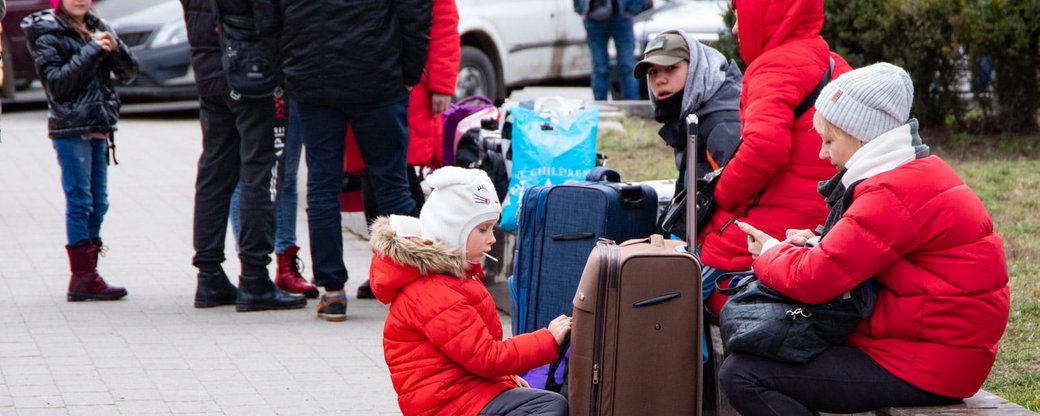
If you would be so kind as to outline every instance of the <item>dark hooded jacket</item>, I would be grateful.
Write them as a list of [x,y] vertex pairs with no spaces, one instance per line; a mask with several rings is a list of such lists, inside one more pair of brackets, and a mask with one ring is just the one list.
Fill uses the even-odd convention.
[[33,58],[36,71],[46,91],[49,108],[48,125],[50,138],[77,136],[92,133],[106,133],[115,131],[120,109],[120,101],[114,89],[111,74],[124,83],[132,83],[138,72],[137,62],[129,48],[117,36],[104,21],[93,14],[88,14],[85,18],[87,29],[92,32],[107,31],[117,37],[118,49],[115,53],[107,53],[95,42],[77,33],[73,27],[49,9],[29,15],[20,24],[27,38],[27,45]]
[[406,87],[414,85],[420,81],[428,55],[433,2],[428,0],[403,0],[383,1],[361,0],[324,1],[304,0],[255,0],[257,9],[266,14],[258,23],[262,34],[277,33],[286,92],[295,100],[305,103],[323,105],[379,104],[405,93]]
[[687,144],[686,117],[690,114],[696,114],[699,120],[696,177],[700,177],[726,164],[733,155],[740,142],[740,124],[739,111],[742,77],[739,67],[734,61],[725,59],[720,53],[709,47],[699,43],[681,31],[671,30],[663,33],[680,33],[691,47],[691,62],[678,111],[664,115],[661,108],[665,105],[655,97],[652,90],[649,94],[652,106],[659,121],[665,123],[658,133],[664,141],[675,150],[677,168],[680,174],[676,186],[676,192],[684,188],[686,142]]
[[[229,94],[230,90],[227,83],[221,60],[221,54],[217,30],[217,17],[213,9],[214,0],[180,0],[183,8],[189,43],[191,47],[192,67],[195,76],[197,89],[200,96],[213,96]],[[215,2],[222,15],[252,16],[256,18],[268,15],[253,5],[253,0],[216,0]]]

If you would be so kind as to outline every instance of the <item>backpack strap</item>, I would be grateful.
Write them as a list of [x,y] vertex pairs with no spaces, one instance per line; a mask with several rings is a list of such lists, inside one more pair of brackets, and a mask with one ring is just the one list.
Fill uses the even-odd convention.
[[828,69],[818,84],[810,94],[801,102],[799,106],[795,108],[794,115],[794,120],[798,120],[803,115],[810,109],[813,108],[814,104],[822,90],[830,81],[834,66],[834,62],[833,58],[829,58],[829,65]]

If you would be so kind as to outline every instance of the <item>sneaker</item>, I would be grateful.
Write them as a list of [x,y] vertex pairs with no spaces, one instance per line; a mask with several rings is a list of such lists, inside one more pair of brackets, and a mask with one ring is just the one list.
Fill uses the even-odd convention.
[[359,299],[376,299],[371,289],[370,282],[369,280],[365,280],[357,289],[356,297]]
[[344,321],[346,318],[347,302],[347,298],[345,294],[332,296],[326,295],[321,296],[317,311],[318,317],[328,321]]

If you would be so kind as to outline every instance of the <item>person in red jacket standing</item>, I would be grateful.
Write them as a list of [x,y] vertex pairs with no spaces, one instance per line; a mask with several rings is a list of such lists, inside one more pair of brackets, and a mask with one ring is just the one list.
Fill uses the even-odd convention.
[[[440,166],[443,159],[441,142],[443,135],[442,114],[451,103],[459,70],[461,47],[458,25],[459,19],[455,0],[434,0],[433,5],[433,17],[430,35],[430,48],[423,77],[411,90],[408,111],[409,125],[408,176],[413,197],[420,210],[423,204],[423,196],[415,168]],[[347,175],[360,175],[364,169],[364,164],[355,145],[352,131],[348,128],[345,162]],[[366,219],[385,214],[377,205],[365,178],[365,203]],[[367,280],[359,286],[357,293],[358,299],[369,299],[374,298]]]
[[945,405],[973,395],[982,385],[994,364],[998,343],[1006,327],[1009,311],[1008,277],[1003,243],[980,199],[943,160],[928,153],[919,136],[917,121],[908,118],[914,94],[910,77],[903,69],[884,62],[848,72],[824,88],[816,103],[815,127],[823,137],[819,156],[841,170],[820,188],[832,211],[818,238],[809,230],[788,230],[782,243],[749,223],[737,224],[747,235],[747,246],[754,260],[754,270],[762,283],[791,298],[807,304],[822,304],[870,280],[877,292],[872,312],[847,339],[847,346],[832,346],[804,366],[778,362],[741,353],[732,353],[720,368],[720,381],[733,406],[742,414],[812,415],[818,413],[858,413],[889,406]]
[[[817,184],[835,174],[834,168],[816,157],[820,137],[811,127],[812,108],[795,120],[795,111],[821,82],[832,62],[831,80],[851,69],[843,58],[832,52],[820,34],[824,23],[824,0],[734,0],[733,5],[738,19],[732,31],[739,38],[741,56],[748,66],[743,78],[740,105],[742,144],[723,171],[714,193],[716,210],[699,232],[700,257],[705,266],[702,276],[706,287],[713,287],[714,280],[726,271],[742,271],[750,268],[752,260],[746,248],[746,236],[734,225],[734,221],[746,219],[772,234],[782,234],[785,228],[814,228],[825,221],[827,210],[823,200],[816,192]],[[714,292],[708,300],[709,309],[717,315],[726,298]]]
[[384,354],[403,415],[499,415],[512,414],[567,415],[567,399],[557,393],[531,388],[517,374],[549,363],[557,358],[559,346],[570,329],[571,317],[559,316],[544,329],[502,340],[503,330],[494,302],[481,280],[484,276],[480,261],[495,241],[493,230],[502,210],[492,182],[484,171],[445,166],[431,174],[426,180],[434,189],[418,218],[394,215],[377,219],[372,226],[371,244],[375,252],[370,269],[371,286],[378,300],[391,306],[384,327]]

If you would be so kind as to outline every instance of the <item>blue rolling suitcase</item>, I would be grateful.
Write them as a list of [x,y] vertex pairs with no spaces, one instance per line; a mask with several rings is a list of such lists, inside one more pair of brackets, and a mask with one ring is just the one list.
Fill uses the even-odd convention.
[[620,182],[620,175],[615,171],[597,167],[588,174],[588,181],[560,185],[532,187],[524,195],[521,210],[518,241],[513,277],[508,281],[513,298],[512,321],[514,334],[527,333],[546,326],[552,319],[562,314],[570,314],[573,308],[572,301],[586,262],[597,241],[602,238],[618,241],[647,237],[654,233],[657,208],[657,194],[649,185]]

